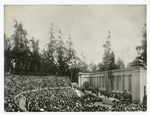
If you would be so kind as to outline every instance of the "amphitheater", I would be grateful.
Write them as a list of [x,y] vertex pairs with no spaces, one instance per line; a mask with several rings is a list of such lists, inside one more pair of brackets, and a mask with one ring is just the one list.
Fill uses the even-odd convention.
[[[111,77],[109,76],[109,72],[107,71],[99,73],[79,73],[78,80],[78,87],[72,87],[69,77],[51,76],[36,76],[14,75],[10,75],[4,76],[4,111],[9,112],[17,112],[21,111],[26,112],[41,112],[48,111],[46,112],[54,111],[52,112],[60,111],[62,112],[69,111],[67,112],[92,111],[147,111],[147,104],[145,101],[143,104],[143,95],[147,95],[146,90],[146,71],[141,63],[133,64],[133,68],[122,70],[111,70]],[[132,100],[125,99],[123,102],[121,98],[125,89],[132,95]],[[99,92],[95,93],[93,91],[89,91],[89,87],[97,88]],[[108,89],[111,92],[107,92]]]

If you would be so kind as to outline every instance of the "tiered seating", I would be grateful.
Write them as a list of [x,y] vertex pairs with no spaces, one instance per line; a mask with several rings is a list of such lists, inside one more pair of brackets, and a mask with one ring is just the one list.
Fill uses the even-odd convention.
[[135,104],[129,101],[126,101],[130,98],[121,98],[122,94],[114,94],[110,92],[106,92],[104,91],[100,93],[108,98],[112,96],[113,97],[119,99],[119,102],[114,102],[114,105],[110,108],[100,105],[96,105],[93,103],[102,101],[98,98],[89,96],[90,95],[83,97],[79,97],[76,92],[76,91],[71,88],[70,81],[67,77],[46,76],[40,77],[42,76],[7,76],[5,77],[4,78],[4,91],[5,97],[4,101],[5,111],[10,112],[14,112],[21,111],[19,107],[19,103],[21,99],[24,99],[24,104],[27,111],[79,111],[146,111],[147,109],[147,104],[145,100],[144,103]]
[[[4,92],[5,98],[4,102],[5,106],[5,111],[14,111],[13,106],[15,105],[14,101],[12,101],[16,95],[18,95],[23,92],[36,90],[46,88],[63,87],[71,87],[71,83],[68,77],[49,76],[25,76],[14,75],[10,76],[5,76],[4,79]],[[19,107],[18,110],[19,111],[20,111]],[[16,107],[17,109],[17,106]]]

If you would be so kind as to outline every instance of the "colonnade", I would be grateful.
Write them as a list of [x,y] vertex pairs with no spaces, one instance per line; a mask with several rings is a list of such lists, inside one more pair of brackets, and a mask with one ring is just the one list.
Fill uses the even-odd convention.
[[113,81],[114,85],[113,91],[117,91],[121,92],[125,90],[129,91],[130,93],[132,90],[132,75],[128,74],[130,75],[116,75],[113,77]]
[[[142,102],[144,94],[145,95],[147,95],[147,70],[145,64],[141,62],[137,57],[130,65],[131,65],[131,68],[122,69],[118,70],[111,70],[111,76],[110,78],[110,73],[108,77],[107,71],[105,71],[97,73],[79,73],[78,80],[78,85],[79,87],[83,87],[85,86],[85,82],[89,87],[98,87],[99,89],[103,89],[105,90],[107,86],[107,89],[110,88],[110,83],[111,85],[111,90],[115,92],[122,92],[125,90],[126,90],[132,94],[132,101],[137,102]],[[108,84],[105,84],[106,83]]]
[[[126,90],[130,92],[132,91],[132,75],[130,74],[126,75],[128,74],[125,74],[121,75],[114,75],[113,74],[112,79],[108,79],[108,84],[112,84],[112,91],[120,92],[124,92],[122,91]],[[98,76],[94,75],[93,76],[91,75],[87,76],[83,76],[81,77],[80,75],[79,80],[80,78],[79,82],[80,81],[79,85],[81,85],[78,87],[85,87],[86,83],[88,83],[86,84],[90,87],[99,87],[101,89],[105,89],[105,85],[106,81],[105,80],[105,76],[103,75],[100,76],[96,75]]]

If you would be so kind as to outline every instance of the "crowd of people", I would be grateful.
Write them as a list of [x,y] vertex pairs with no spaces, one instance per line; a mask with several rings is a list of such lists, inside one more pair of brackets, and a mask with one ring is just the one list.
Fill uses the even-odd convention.
[[71,111],[70,107],[71,108],[72,108],[76,106],[76,102],[82,102],[78,96],[77,95],[75,91],[74,93],[74,90],[70,88],[66,89],[55,89],[45,90],[29,93],[26,95],[26,106],[27,110],[32,112],[39,111]]
[[100,102],[102,101],[100,98],[92,96],[93,95],[86,95],[82,97],[79,97],[75,91],[71,88],[68,88],[64,89],[53,89],[45,90],[47,89],[41,90],[39,90],[35,92],[28,92],[24,93],[20,96],[18,98],[19,101],[19,98],[26,97],[25,100],[25,106],[27,110],[27,111],[32,112],[45,112],[43,111],[50,112],[55,112],[59,111],[64,112],[71,112],[88,111],[105,111],[109,108],[106,108],[102,106],[98,105],[97,107],[94,103],[96,102]]
[[22,110],[18,107],[16,103],[15,104],[14,96],[10,94],[11,95],[7,95],[7,97],[4,97],[4,111],[7,112],[21,112]]
[[122,104],[122,101],[118,103],[113,105],[111,108],[111,111],[146,111],[147,109],[147,104],[145,103],[136,103],[138,104],[132,103],[125,103],[123,102]]
[[[11,75],[9,76],[4,76],[4,110],[7,112],[14,111],[19,111],[21,110],[17,107],[15,102],[14,101],[15,96],[18,95],[23,92],[37,90],[46,88],[48,89],[58,87],[71,87],[71,82],[69,78],[70,77],[66,77],[50,76],[27,76],[21,75],[23,76],[17,75]],[[15,107],[15,110],[14,109]]]
[[78,97],[78,96],[74,90],[70,88],[66,89],[56,90],[46,90],[30,93],[26,94],[26,107],[28,111],[33,112],[37,111],[38,112],[42,111],[53,112],[59,112],[57,111],[66,112],[78,112],[83,111],[87,112],[106,111],[146,111],[146,105],[142,104],[137,104],[131,103],[126,104],[121,102],[117,103],[113,103],[115,104],[111,107],[110,108],[106,106],[100,105],[95,105],[95,102],[101,102],[102,100],[90,95],[86,95],[83,97]]
[[91,103],[100,102],[103,100],[101,98],[91,95],[84,95],[82,98],[87,102],[93,102]]
[[110,98],[111,97],[121,101],[123,103],[131,103],[132,101],[132,95],[125,90],[123,91],[125,92],[121,93],[112,92],[108,90],[101,90],[100,93],[102,95],[106,98]]
[[63,112],[67,111],[71,112],[88,111],[94,112],[99,111],[146,111],[147,109],[147,103],[137,103],[139,104],[132,103],[132,96],[128,95],[125,94],[127,93],[120,94],[107,91],[100,91],[101,95],[103,95],[107,97],[105,98],[113,97],[119,100],[120,101],[115,101],[113,102],[113,106],[109,108],[109,107],[99,104],[99,105],[95,104],[95,102],[100,102],[103,100],[98,97],[90,95],[86,95],[82,97],[79,97],[74,89],[72,88],[71,87],[69,78],[65,77],[47,76],[43,77],[37,76],[5,76],[4,79],[4,108],[6,112],[20,112],[25,110],[20,109],[19,101],[23,98],[26,111],[33,112],[40,112],[45,111],[49,112],[52,111],[56,112],[59,111]]

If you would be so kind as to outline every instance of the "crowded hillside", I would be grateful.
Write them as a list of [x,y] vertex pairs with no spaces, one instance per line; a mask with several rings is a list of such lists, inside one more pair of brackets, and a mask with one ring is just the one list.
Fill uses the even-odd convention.
[[4,96],[5,94],[4,100],[5,106],[9,106],[9,105],[13,107],[14,106],[16,106],[15,102],[14,104],[14,99],[16,95],[18,95],[23,92],[36,90],[40,90],[45,88],[50,89],[56,87],[54,88],[70,87],[71,85],[70,79],[68,77],[64,77],[48,76],[43,76],[45,77],[38,76],[34,77],[36,76],[21,76],[14,75],[10,76],[5,76],[4,79]]
[[[132,103],[132,100],[129,98],[120,94],[114,94],[110,92],[104,91],[100,91],[100,94],[106,96],[106,98],[113,97],[119,100],[120,101],[113,101],[113,105],[110,107],[106,106],[102,104],[95,105],[95,101],[96,102],[102,103],[102,99],[98,98],[98,97],[87,94],[81,97],[77,95],[76,91],[72,88],[71,87],[71,83],[69,78],[67,77],[47,76],[42,76],[44,77],[38,76],[20,76],[13,75],[9,76],[5,76],[4,82],[5,84],[5,88],[4,92],[5,96],[4,101],[4,108],[6,112],[18,112],[25,111],[34,112],[36,111],[41,112],[48,111],[48,112],[52,111],[56,112],[57,111],[71,111],[75,112],[84,111],[145,111],[147,110],[147,106],[146,101],[142,103]],[[20,101],[24,101],[24,108],[20,107],[23,105],[20,105]],[[76,88],[79,90],[81,89]]]

